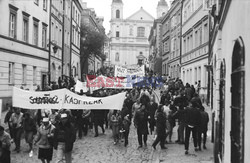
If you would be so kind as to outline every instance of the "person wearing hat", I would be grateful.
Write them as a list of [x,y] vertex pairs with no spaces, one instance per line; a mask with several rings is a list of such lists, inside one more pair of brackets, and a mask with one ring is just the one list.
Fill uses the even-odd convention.
[[43,163],[48,163],[52,160],[53,152],[53,139],[55,128],[55,126],[50,123],[49,118],[45,117],[42,120],[42,124],[39,128],[37,132],[37,135],[35,139],[35,144],[38,144],[39,149],[38,150],[38,160],[39,158],[42,162]]
[[11,159],[10,158],[10,153],[11,139],[10,135],[4,130],[4,127],[0,126],[0,162],[3,163],[10,163]]
[[54,136],[54,147],[57,151],[56,158],[56,162],[58,163],[62,161],[64,156],[65,156],[65,159],[66,163],[71,163],[72,159],[72,153],[73,145],[76,139],[76,132],[74,126],[71,124],[67,113],[63,112],[60,114],[60,118],[59,123],[57,123]]

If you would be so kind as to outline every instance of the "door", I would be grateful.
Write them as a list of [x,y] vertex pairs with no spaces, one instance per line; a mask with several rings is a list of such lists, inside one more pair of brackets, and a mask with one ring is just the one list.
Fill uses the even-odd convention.
[[245,71],[244,67],[245,63],[245,54],[243,40],[240,38],[235,41],[234,49],[233,50],[232,61],[231,88],[231,130],[230,134],[231,138],[231,163],[244,163],[244,120],[245,98]]

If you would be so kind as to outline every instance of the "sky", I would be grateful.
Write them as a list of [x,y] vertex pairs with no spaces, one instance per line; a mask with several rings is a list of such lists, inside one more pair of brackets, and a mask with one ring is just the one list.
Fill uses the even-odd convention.
[[[123,17],[124,19],[127,18],[136,12],[142,7],[145,10],[155,18],[156,18],[156,8],[159,0],[122,0],[123,2]],[[106,33],[108,33],[110,28],[110,24],[109,22],[111,18],[111,6],[112,0],[82,0],[83,2],[87,2],[87,7],[90,8],[94,8],[97,16],[101,16],[104,17],[104,26]],[[169,0],[166,0],[166,1],[170,7]]]

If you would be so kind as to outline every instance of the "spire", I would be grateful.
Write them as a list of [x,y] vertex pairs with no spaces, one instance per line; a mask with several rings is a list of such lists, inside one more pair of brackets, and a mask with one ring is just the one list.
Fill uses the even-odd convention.
[[[158,6],[168,6],[167,2],[165,0],[161,0],[158,2]],[[114,1],[115,0],[113,0],[113,1]]]
[[112,3],[123,3],[122,0],[113,0]]

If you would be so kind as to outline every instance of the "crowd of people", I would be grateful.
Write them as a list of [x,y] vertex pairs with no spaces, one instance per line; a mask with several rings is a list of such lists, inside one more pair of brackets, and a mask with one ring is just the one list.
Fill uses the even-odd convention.
[[[95,138],[99,136],[98,126],[104,135],[106,129],[111,129],[113,134],[114,146],[120,142],[124,142],[124,146],[127,147],[129,143],[129,134],[132,123],[136,129],[138,140],[138,148],[147,147],[148,135],[155,135],[155,139],[152,145],[154,150],[159,142],[161,149],[167,149],[166,144],[172,142],[172,137],[173,129],[178,122],[178,138],[175,142],[181,144],[185,144],[185,154],[188,154],[190,134],[192,132],[193,139],[194,143],[195,151],[201,150],[202,145],[201,141],[203,135],[203,148],[206,149],[206,135],[208,122],[209,120],[208,115],[205,111],[199,96],[199,86],[191,86],[187,83],[185,87],[181,80],[177,79],[165,83],[162,88],[159,105],[156,101],[157,96],[153,91],[155,87],[135,87],[129,90],[121,89],[100,89],[91,93],[77,93],[82,96],[104,97],[116,94],[122,92],[127,92],[122,109],[114,110],[109,110],[107,107],[102,110],[64,110],[66,109],[57,110],[51,109],[33,110],[18,108],[14,108],[10,105],[7,105],[8,110],[4,121],[8,126],[8,132],[0,125],[0,162],[10,163],[10,147],[13,141],[15,145],[15,150],[18,154],[21,149],[20,145],[22,136],[24,133],[25,141],[29,147],[29,157],[33,156],[33,145],[38,145],[38,158],[44,163],[48,163],[52,160],[55,148],[56,162],[64,160],[68,163],[72,161],[72,152],[76,138],[80,139],[88,134],[89,129],[93,129]],[[53,89],[61,88],[53,86]]]

